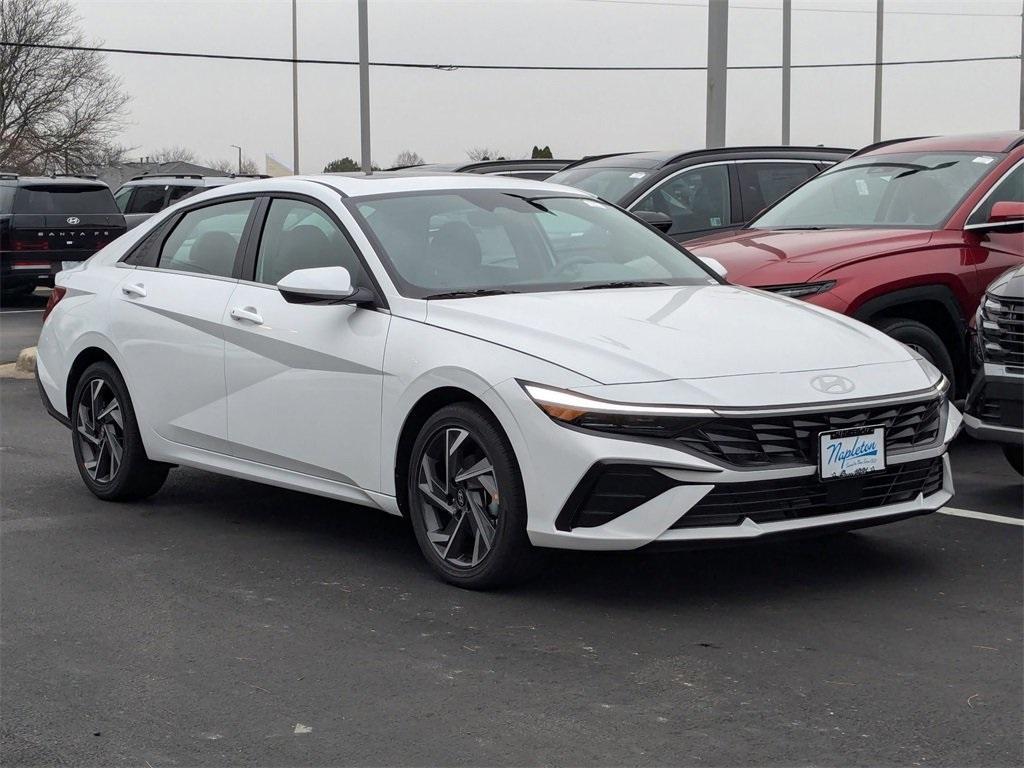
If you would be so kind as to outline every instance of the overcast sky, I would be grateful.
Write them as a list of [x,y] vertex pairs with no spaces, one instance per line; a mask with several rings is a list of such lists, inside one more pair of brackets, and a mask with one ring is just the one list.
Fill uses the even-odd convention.
[[[703,72],[568,72],[448,71],[371,68],[372,155],[384,167],[403,149],[416,150],[429,161],[461,160],[472,146],[496,147],[510,156],[526,156],[534,144],[549,145],[560,158],[614,150],[703,147],[706,79]],[[707,9],[705,0],[369,0],[370,60],[443,63],[630,65],[705,65]],[[186,145],[203,157],[234,157],[236,143],[262,167],[265,152],[291,164],[291,67],[287,64],[174,59],[111,54],[107,59],[132,99],[123,142],[141,156],[167,145]],[[72,0],[88,37],[112,47],[277,56],[291,56],[290,0]],[[885,71],[883,133],[886,137],[1017,128],[1019,105],[1019,61],[889,67]],[[1018,55],[1021,49],[1021,0],[886,0],[885,60]],[[794,71],[792,142],[856,147],[871,141],[873,72],[868,67]],[[300,171],[317,172],[332,158],[359,155],[358,73],[355,67],[312,65],[300,66]],[[793,64],[874,61],[874,0],[794,0]],[[777,71],[729,72],[727,138],[731,144],[779,142],[781,76]],[[356,0],[298,0],[299,58],[357,59]],[[733,65],[781,63],[781,0],[731,0],[728,61]]]

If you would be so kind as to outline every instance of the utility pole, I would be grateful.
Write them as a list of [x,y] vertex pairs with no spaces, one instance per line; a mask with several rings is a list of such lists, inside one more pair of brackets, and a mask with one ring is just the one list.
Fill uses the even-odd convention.
[[297,27],[297,0],[292,0],[292,59],[293,113],[293,164],[292,169],[294,174],[299,175],[299,129],[298,106],[298,80]]
[[238,145],[230,145],[238,150],[238,161],[237,174],[241,175],[242,171],[242,148]]
[[884,28],[884,0],[877,0],[876,13],[876,32],[874,78],[874,108],[873,141],[878,143],[881,139],[882,105],[882,72]]
[[790,145],[791,119],[791,53],[792,31],[792,0],[782,0],[782,90],[781,143],[786,146]]
[[367,0],[358,0],[359,72],[360,96],[361,166],[364,173],[368,174],[372,173],[370,142],[369,86],[368,28],[367,13]]
[[1019,126],[1021,130],[1024,130],[1024,2],[1022,2],[1021,27],[1021,49],[1020,72],[1020,103]]
[[706,125],[706,146],[710,148],[725,145],[727,77],[727,61],[729,0],[709,0],[708,15],[707,86]]

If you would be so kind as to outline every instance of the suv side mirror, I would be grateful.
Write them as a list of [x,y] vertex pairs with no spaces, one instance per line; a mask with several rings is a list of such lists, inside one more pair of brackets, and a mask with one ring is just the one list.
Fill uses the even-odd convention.
[[302,269],[296,270],[288,274],[277,283],[277,288],[286,301],[290,303],[321,304],[359,304],[373,301],[374,297],[369,289],[353,287],[350,274],[346,268],[338,266]]
[[988,219],[989,224],[1001,224],[1024,223],[1024,202],[1016,201],[999,201],[994,204],[990,212]]
[[667,234],[671,229],[673,222],[672,218],[665,213],[653,211],[633,211],[634,215],[638,218],[662,232]]

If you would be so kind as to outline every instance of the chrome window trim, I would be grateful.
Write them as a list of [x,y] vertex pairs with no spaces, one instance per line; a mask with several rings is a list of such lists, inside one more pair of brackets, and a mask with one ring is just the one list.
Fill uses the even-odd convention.
[[964,230],[999,227],[1020,224],[1024,224],[1024,220],[1003,222],[997,224],[993,224],[986,222],[971,224],[967,224],[971,219],[986,202],[1005,179],[1019,167],[1024,163],[1024,156],[1008,169],[996,180],[985,194],[978,202],[967,216],[965,220]]
[[142,271],[147,271],[165,274],[175,274],[211,280],[215,280],[229,282],[238,284],[239,280],[233,277],[227,276],[212,275],[205,273],[197,273],[189,271],[139,265],[126,265],[130,268]]

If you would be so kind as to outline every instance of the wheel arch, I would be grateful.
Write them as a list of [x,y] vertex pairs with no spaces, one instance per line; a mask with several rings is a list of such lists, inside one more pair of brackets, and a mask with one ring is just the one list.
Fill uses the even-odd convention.
[[933,330],[945,344],[953,361],[957,379],[956,385],[962,392],[967,383],[966,379],[968,364],[966,342],[968,319],[964,317],[960,305],[949,286],[935,284],[901,289],[867,300],[854,310],[853,318],[872,325],[881,319],[900,318],[918,321]]
[[121,372],[119,367],[113,357],[105,350],[97,346],[90,346],[83,349],[77,354],[69,369],[65,384],[65,404],[69,418],[71,417],[72,401],[77,384],[83,372],[91,365],[97,362],[108,362],[117,370]]

